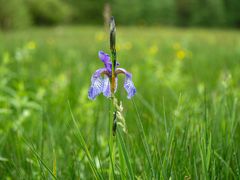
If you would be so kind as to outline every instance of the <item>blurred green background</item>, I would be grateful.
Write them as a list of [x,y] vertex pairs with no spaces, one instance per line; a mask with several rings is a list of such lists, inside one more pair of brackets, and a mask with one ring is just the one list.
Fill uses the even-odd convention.
[[112,0],[108,1],[104,0],[45,0],[40,1],[34,0],[0,0],[0,27],[3,29],[22,28],[31,25],[44,25],[69,24],[102,24],[102,19],[103,9],[106,4],[110,5],[114,16],[115,16],[119,24],[130,25],[166,25],[189,26],[203,26],[240,27],[240,15],[239,11],[240,7],[240,0],[147,0]]
[[109,33],[105,19],[112,13],[115,17],[117,28],[117,61],[132,74],[137,93],[130,101],[123,86],[124,76],[119,76],[118,89],[115,95],[123,104],[123,114],[128,132],[123,132],[119,124],[116,139],[116,148],[115,175],[116,179],[240,179],[240,52],[240,31],[236,28],[240,26],[239,0],[134,0],[123,0],[106,2],[101,0],[0,0],[0,92],[0,179],[94,179],[94,168],[97,179],[108,179],[110,170],[109,141],[109,123],[113,116],[109,111],[111,102],[101,94],[94,101],[88,100],[88,91],[93,73],[104,66],[97,56],[100,49],[109,54]]

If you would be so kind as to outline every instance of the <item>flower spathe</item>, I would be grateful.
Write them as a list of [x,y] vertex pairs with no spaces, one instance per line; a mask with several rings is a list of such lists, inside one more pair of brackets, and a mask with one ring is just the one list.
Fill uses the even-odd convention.
[[[112,78],[112,63],[109,55],[103,52],[104,51],[99,51],[98,55],[100,59],[104,64],[105,67],[99,69],[92,75],[91,80],[91,85],[88,92],[88,98],[94,100],[99,93],[103,93],[103,95],[107,97],[111,97],[111,82],[110,82]],[[116,68],[114,73],[115,75],[115,82],[114,93],[116,92],[117,88],[117,80],[118,82],[117,75],[120,74],[125,74],[124,87],[127,92],[127,98],[129,99],[135,95],[136,91],[136,89],[132,81],[132,75],[124,69],[122,68]],[[120,65],[117,61],[116,66],[117,67]]]

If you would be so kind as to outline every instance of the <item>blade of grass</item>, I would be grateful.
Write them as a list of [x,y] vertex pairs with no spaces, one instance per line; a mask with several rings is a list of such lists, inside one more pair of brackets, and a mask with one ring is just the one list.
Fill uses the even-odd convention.
[[125,177],[127,177],[126,173],[127,175],[126,169],[126,167],[127,169],[126,164],[123,152],[120,146],[121,146],[119,142],[119,140],[117,140],[118,153],[119,157],[119,165],[118,169],[120,170],[121,174],[121,178],[122,180],[126,180],[127,178]]
[[141,122],[141,118],[140,117],[139,112],[136,105],[134,100],[132,98],[132,102],[134,106],[137,116],[136,121],[137,119],[137,124],[140,134],[141,138],[144,148],[145,152],[150,168],[152,175],[153,178],[154,176],[154,170],[151,157],[149,146],[147,142],[147,140],[144,130],[143,126]]
[[139,99],[137,100],[141,100],[140,101],[144,106],[145,107],[154,115],[159,122],[159,123],[163,123],[164,122],[160,121],[160,117],[161,118],[158,111],[155,110],[155,108],[153,108],[151,104],[147,101],[144,99],[142,95],[138,93],[136,97]]
[[52,171],[55,177],[57,177],[57,162],[55,150],[53,148],[53,171]]
[[79,141],[81,146],[83,147],[83,149],[87,156],[90,167],[94,175],[95,179],[103,179],[101,175],[98,172],[95,164],[88,149],[85,141],[80,131],[80,128],[79,128],[74,116],[71,109],[70,103],[68,100],[68,104],[72,120],[73,120],[74,124],[75,125],[77,130],[78,130],[76,135],[77,135]]
[[25,143],[33,153],[37,159],[45,168],[50,174],[54,179],[57,179],[53,172],[48,167],[41,158],[39,154],[37,152],[33,147],[33,145],[30,145],[26,139],[24,137],[23,139]]
[[232,175],[233,175],[234,179],[237,179],[235,174],[232,169],[226,161],[215,151],[214,150],[214,155],[223,163]]
[[[166,147],[166,149],[167,147],[166,152],[163,159],[162,168],[162,173],[164,177],[164,179],[169,178],[170,178],[171,174],[171,170],[173,162],[175,146],[174,139],[175,129],[172,129],[170,133],[169,140],[167,142]],[[170,170],[169,168],[170,166]]]
[[129,156],[127,151],[126,146],[125,144],[121,133],[119,129],[117,132],[117,135],[118,139],[117,139],[119,143],[119,151],[123,154],[124,160],[127,166],[128,174],[130,178],[130,179],[134,179],[134,175],[132,165],[131,165]]
[[109,146],[109,150],[110,164],[111,167],[109,167],[109,179],[115,179],[115,174],[114,161],[112,155],[112,148],[110,147],[110,143]]

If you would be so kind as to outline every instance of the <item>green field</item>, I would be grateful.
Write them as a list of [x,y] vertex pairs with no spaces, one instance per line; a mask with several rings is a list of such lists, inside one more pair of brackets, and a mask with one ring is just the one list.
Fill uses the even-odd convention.
[[116,179],[240,179],[240,32],[233,30],[182,29],[158,27],[117,27],[117,58],[121,66],[133,74],[133,80],[137,89],[137,94],[130,100],[126,99],[127,95],[123,87],[124,76],[119,77],[118,89],[116,96],[123,104],[123,114],[125,119],[127,132],[123,132],[123,128],[119,125],[115,143],[115,159],[111,160],[109,153],[109,136],[110,100],[101,95],[94,101],[89,100],[87,96],[91,76],[97,68],[102,68],[103,64],[98,58],[98,51],[102,50],[110,54],[108,33],[104,28],[89,26],[41,28],[12,32],[0,32],[0,179],[107,179],[111,169]]

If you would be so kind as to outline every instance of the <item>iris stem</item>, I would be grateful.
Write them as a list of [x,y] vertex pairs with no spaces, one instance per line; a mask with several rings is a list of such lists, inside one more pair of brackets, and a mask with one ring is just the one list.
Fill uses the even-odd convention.
[[110,180],[114,179],[115,160],[115,151],[116,143],[115,136],[113,136],[113,124],[114,108],[114,97],[111,97],[110,111],[109,124],[109,151],[110,155],[109,164],[109,178]]
[[115,77],[116,61],[116,45],[115,47],[116,41],[116,31],[115,22],[113,17],[111,17],[110,22],[110,47],[111,53],[112,67],[111,84],[111,92],[112,96],[114,94],[115,86]]
[[115,152],[116,142],[114,134],[115,134],[114,129],[113,129],[115,121],[116,115],[116,111],[114,103],[114,92],[116,84],[115,83],[115,77],[116,59],[116,51],[115,47],[116,37],[116,31],[114,18],[112,17],[110,21],[110,48],[111,52],[112,68],[112,72],[110,82],[111,80],[111,103],[109,123],[109,151],[110,155],[109,166],[109,178],[110,180],[114,179],[115,160]]

